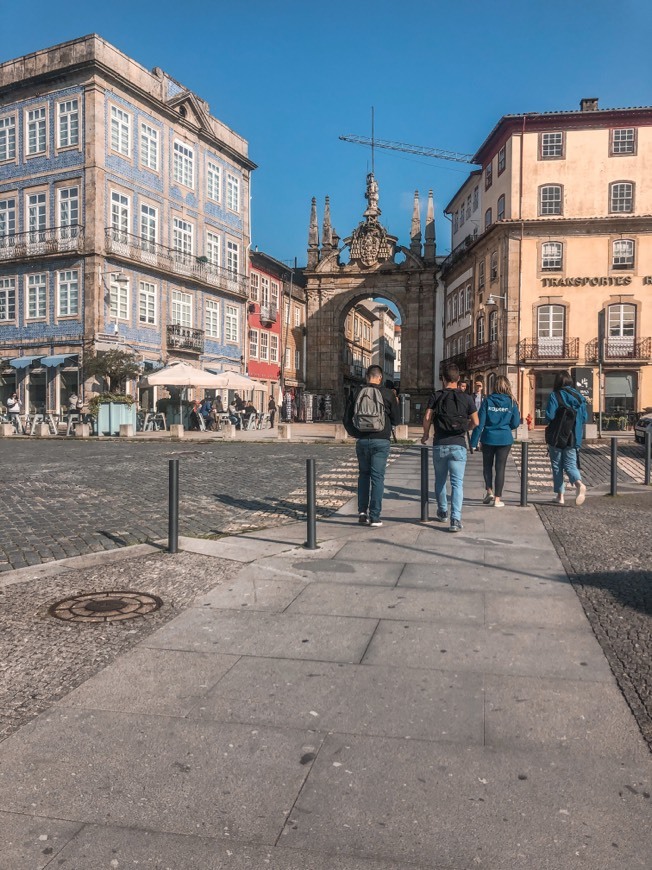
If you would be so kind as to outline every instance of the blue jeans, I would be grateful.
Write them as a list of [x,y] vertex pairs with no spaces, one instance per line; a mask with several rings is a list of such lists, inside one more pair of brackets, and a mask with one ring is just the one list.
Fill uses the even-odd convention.
[[552,468],[554,493],[563,493],[565,488],[564,477],[564,470],[568,476],[570,483],[573,484],[581,480],[581,473],[577,466],[577,447],[572,447],[561,449],[549,445],[548,450]]
[[450,477],[451,491],[451,520],[461,520],[463,497],[463,482],[467,457],[467,447],[458,445],[434,445],[433,450],[433,460],[435,476],[435,493],[439,512],[446,513],[448,508],[446,486],[448,477]]
[[359,438],[356,443],[356,451],[359,467],[358,490],[358,512],[368,514],[371,521],[376,521],[380,518],[384,488],[384,481],[386,466],[390,451],[390,441],[382,439]]

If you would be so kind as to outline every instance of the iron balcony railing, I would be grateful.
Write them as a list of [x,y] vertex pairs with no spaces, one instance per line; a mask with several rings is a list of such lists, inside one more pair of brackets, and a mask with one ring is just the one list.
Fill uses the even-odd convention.
[[168,324],[167,329],[167,345],[168,349],[183,350],[202,354],[204,351],[204,331],[199,329],[188,327],[178,324]]
[[[603,340],[603,361],[648,361],[652,356],[652,337],[646,337],[638,339],[631,337],[610,337]],[[596,337],[585,345],[585,354],[586,362],[598,363],[599,359],[599,341]]]
[[270,323],[274,323],[277,321],[278,311],[277,306],[272,304],[273,305],[261,305],[259,315],[262,322]]
[[495,341],[490,341],[469,349],[466,352],[467,368],[470,369],[478,368],[498,362],[498,343]]
[[461,243],[456,246],[453,250],[441,263],[441,270],[444,275],[462,258],[464,254],[476,239],[472,235],[468,235]]
[[440,365],[440,373],[447,366],[452,364],[457,365],[461,372],[467,370],[467,352],[463,352],[444,359]]
[[4,235],[0,235],[0,261],[36,256],[40,257],[55,254],[81,251],[83,247],[84,235],[84,228],[80,225],[75,224],[71,225]]
[[156,242],[113,228],[106,228],[105,235],[107,252],[136,262],[152,266],[164,271],[176,273],[244,297],[248,296],[248,282],[246,276],[236,273],[210,262],[207,258],[164,246]]
[[552,360],[579,360],[579,338],[560,339],[554,338],[540,338],[538,339],[523,339],[518,346],[518,360],[523,363],[530,362],[544,362]]

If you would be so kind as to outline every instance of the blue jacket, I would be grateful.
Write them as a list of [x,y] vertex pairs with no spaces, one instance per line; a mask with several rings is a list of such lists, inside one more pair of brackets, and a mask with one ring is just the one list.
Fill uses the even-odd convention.
[[[576,410],[575,435],[575,447],[580,448],[584,431],[584,425],[587,419],[587,407],[585,398],[575,388],[564,387],[561,391],[564,402]],[[554,419],[559,405],[557,394],[553,391],[550,396],[545,411],[546,418],[550,423]]]
[[479,425],[473,432],[471,438],[471,447],[476,448],[481,440],[484,444],[496,446],[512,445],[513,439],[512,430],[517,428],[520,423],[520,412],[517,404],[511,397],[504,393],[495,392],[482,400],[479,412]]

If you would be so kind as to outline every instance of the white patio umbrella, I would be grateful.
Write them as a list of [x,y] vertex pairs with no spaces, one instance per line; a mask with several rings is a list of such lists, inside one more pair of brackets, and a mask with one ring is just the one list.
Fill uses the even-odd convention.
[[261,390],[262,388],[260,383],[250,378],[236,372],[228,371],[213,375],[220,382],[215,384],[218,388],[236,390]]
[[149,374],[142,379],[149,386],[163,386],[202,387],[212,389],[218,389],[223,387],[221,376],[181,362],[172,364]]

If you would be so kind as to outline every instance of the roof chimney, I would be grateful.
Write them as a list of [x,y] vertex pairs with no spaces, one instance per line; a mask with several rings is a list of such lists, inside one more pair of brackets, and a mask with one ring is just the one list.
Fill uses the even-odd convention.
[[580,109],[582,112],[597,111],[598,109],[598,98],[583,98],[580,102]]

